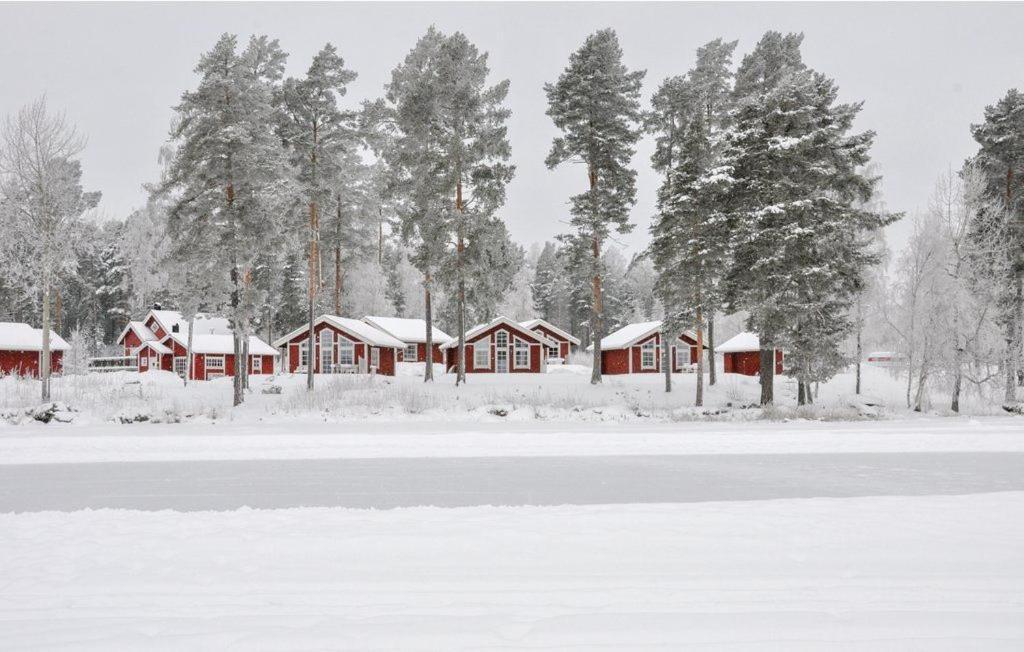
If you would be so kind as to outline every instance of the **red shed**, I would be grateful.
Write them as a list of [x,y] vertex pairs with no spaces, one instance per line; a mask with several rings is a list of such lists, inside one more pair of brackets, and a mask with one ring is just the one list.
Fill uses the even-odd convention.
[[[662,321],[653,321],[626,325],[601,340],[601,352],[602,374],[660,373],[662,360]],[[673,367],[672,372],[678,372],[691,369],[698,361],[698,351],[696,337],[692,331],[686,331],[678,336],[671,344],[670,357]]]
[[[360,320],[331,315],[321,315],[314,323],[314,373],[377,373],[393,377],[400,350],[404,350],[405,343]],[[305,372],[308,364],[308,324],[276,340],[273,346],[285,349],[285,367],[289,373]]]
[[547,352],[547,359],[560,359],[564,362],[568,360],[572,347],[577,347],[581,344],[580,340],[569,333],[540,318],[519,323],[521,326],[557,343],[557,347],[549,348]]
[[[751,376],[757,376],[760,372],[760,346],[758,334],[747,332],[741,332],[714,349],[723,355],[724,373],[734,373]],[[783,371],[783,351],[775,349],[775,373],[780,375]]]
[[[467,373],[545,373],[547,359],[546,350],[557,347],[557,343],[504,317],[499,317],[489,322],[472,328],[465,335],[465,367]],[[441,348],[445,351],[447,369],[452,372],[457,364],[457,340],[453,340]]]
[[[398,353],[400,362],[426,362],[426,321],[422,319],[372,316],[365,316],[362,321],[402,342],[404,346]],[[436,363],[443,363],[443,354],[441,350],[441,346],[451,341],[452,337],[432,324],[431,339],[433,353],[432,360]]]
[[[32,327],[28,324],[13,322],[0,322],[0,375],[7,374],[34,377],[39,377],[42,348],[43,331]],[[50,332],[50,361],[51,373],[56,374],[62,372],[63,352],[70,348],[67,342],[53,331]]]

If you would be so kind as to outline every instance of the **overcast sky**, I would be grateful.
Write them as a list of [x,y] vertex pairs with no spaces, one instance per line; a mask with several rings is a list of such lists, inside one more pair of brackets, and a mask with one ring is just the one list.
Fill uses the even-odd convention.
[[[223,32],[269,34],[290,54],[288,74],[302,75],[314,53],[329,40],[359,75],[346,101],[352,104],[379,96],[390,72],[431,23],[446,32],[460,30],[489,55],[493,80],[510,79],[510,136],[517,172],[502,213],[514,237],[525,245],[550,238],[565,228],[567,197],[585,187],[585,171],[572,164],[551,172],[542,163],[555,132],[547,116],[542,84],[556,79],[570,55],[594,29],[616,28],[630,69],[645,68],[644,103],[664,77],[683,73],[693,64],[695,48],[717,37],[739,40],[737,62],[767,29],[804,32],[804,62],[838,81],[842,100],[865,102],[857,127],[877,131],[873,156],[884,176],[882,190],[890,209],[911,212],[925,207],[936,177],[975,151],[968,126],[1011,87],[1024,85],[1024,4],[888,4],[592,3],[94,4],[0,4],[0,113],[7,114],[45,92],[54,108],[64,109],[90,140],[83,159],[87,189],[103,191],[102,214],[122,218],[145,201],[141,185],[158,177],[157,154],[182,91],[195,87],[194,65]],[[639,201],[633,212],[636,231],[619,242],[630,252],[645,246],[658,180],[649,168],[650,141],[641,142],[634,163],[639,171]],[[900,246],[907,230],[905,225],[890,228],[890,243]]]

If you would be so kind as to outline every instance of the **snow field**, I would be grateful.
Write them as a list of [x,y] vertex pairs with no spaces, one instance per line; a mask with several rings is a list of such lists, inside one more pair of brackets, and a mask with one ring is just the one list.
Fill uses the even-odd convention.
[[[422,383],[422,364],[400,364],[397,377],[343,375],[318,377],[315,392],[307,392],[303,375],[253,376],[245,405],[231,408],[231,379],[195,382],[186,387],[170,372],[69,375],[54,379],[54,398],[79,412],[73,416],[76,424],[135,421],[162,422],[197,421],[209,422],[308,421],[442,420],[447,421],[582,421],[587,423],[637,421],[742,420],[800,418],[839,420],[904,414],[902,382],[883,369],[865,368],[864,395],[855,397],[853,375],[841,374],[822,387],[817,405],[795,408],[795,383],[787,378],[777,378],[777,406],[768,410],[745,408],[758,402],[759,390],[756,378],[723,373],[717,386],[706,388],[705,408],[693,407],[695,374],[675,374],[673,392],[665,394],[662,375],[606,376],[601,386],[589,385],[589,368],[577,365],[552,365],[547,374],[471,374],[466,385],[456,389],[453,376],[441,372],[434,383]],[[24,408],[38,405],[38,382],[8,376],[0,379],[0,424],[24,422]],[[981,401],[965,401],[965,413],[990,414],[999,408]],[[281,394],[263,394],[267,384],[281,388]],[[883,405],[865,408],[864,402]]]
[[249,650],[274,649],[564,649],[579,645],[606,649],[871,650],[1020,650],[1024,637],[1024,491],[983,495],[785,500],[727,503],[538,507],[415,508],[381,511],[326,509],[179,513],[104,510],[0,515],[0,637],[6,650],[50,649]]

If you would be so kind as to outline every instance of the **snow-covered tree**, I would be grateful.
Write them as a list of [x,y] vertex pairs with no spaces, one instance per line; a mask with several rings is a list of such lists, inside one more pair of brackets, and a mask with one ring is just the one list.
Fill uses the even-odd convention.
[[[389,127],[384,152],[392,171],[391,190],[401,207],[397,208],[404,240],[414,246],[410,260],[424,273],[427,303],[435,276],[449,282],[457,305],[458,358],[456,384],[466,381],[463,351],[469,270],[468,249],[485,250],[469,241],[470,233],[483,235],[494,232],[486,228],[505,199],[505,188],[515,169],[507,163],[510,153],[506,124],[510,112],[503,105],[509,89],[507,80],[488,87],[489,68],[486,57],[461,32],[447,36],[431,27],[399,66],[394,69],[384,100],[373,107],[377,122]],[[427,333],[429,338],[432,310],[427,307]],[[427,364],[427,379],[432,378],[431,364]]]
[[53,114],[48,111],[45,98],[41,98],[22,108],[15,116],[8,116],[0,131],[0,234],[0,247],[5,251],[0,256],[8,273],[21,279],[27,288],[39,293],[41,304],[42,349],[40,359],[41,399],[50,401],[51,361],[51,301],[55,282],[61,273],[75,265],[75,238],[83,214],[97,205],[100,197],[99,192],[84,192],[81,183],[82,169],[77,157],[84,149],[84,140],[62,114]]
[[[236,360],[241,360],[261,301],[252,280],[258,253],[276,241],[283,229],[281,215],[285,213],[291,189],[288,178],[285,153],[274,129],[276,121],[275,92],[282,75],[286,57],[276,42],[262,36],[253,36],[244,50],[239,52],[235,35],[224,34],[211,51],[203,55],[195,71],[202,77],[196,90],[185,92],[176,110],[178,119],[171,135],[177,146],[161,189],[173,199],[169,215],[168,233],[173,243],[171,257],[180,262],[180,280],[196,287],[192,295],[210,297],[202,292],[222,287],[234,336]],[[244,401],[244,373],[234,374],[234,405]]]
[[761,402],[768,405],[773,399],[773,349],[789,348],[787,371],[803,385],[823,379],[837,368],[836,352],[850,326],[848,310],[865,269],[878,260],[870,245],[872,234],[896,218],[863,209],[878,179],[863,175],[874,133],[850,133],[861,104],[836,104],[838,89],[832,80],[803,66],[798,49],[802,36],[768,32],[737,70],[735,107],[725,161],[732,171],[729,202],[734,226],[732,269],[728,281],[733,307],[749,312],[748,327],[759,334],[761,346]]
[[[304,78],[289,78],[283,83],[280,95],[284,116],[280,123],[280,133],[290,152],[291,162],[296,169],[301,193],[308,213],[307,295],[308,299],[307,314],[310,352],[313,350],[314,325],[317,297],[323,285],[322,255],[320,248],[322,214],[333,198],[340,214],[343,202],[335,195],[350,183],[356,136],[356,113],[343,111],[337,103],[346,93],[348,84],[356,78],[356,73],[346,68],[343,60],[333,45],[327,44],[315,56]],[[307,368],[307,389],[314,389],[314,367],[311,363]],[[341,247],[340,237],[334,237],[337,248]],[[340,274],[340,250],[336,262]]]
[[[562,135],[556,137],[545,163],[551,169],[567,161],[580,160],[586,165],[588,184],[585,191],[572,197],[571,206],[572,244],[574,262],[587,265],[592,287],[590,328],[593,338],[593,367],[591,383],[601,383],[601,338],[604,334],[601,255],[610,232],[626,233],[630,231],[629,212],[636,199],[635,172],[629,167],[636,143],[641,135],[639,94],[645,71],[629,71],[622,62],[622,52],[614,30],[604,29],[588,37],[581,48],[571,54],[569,64],[556,82],[544,85],[549,104],[547,112]],[[589,248],[590,258],[580,255],[583,246]]]
[[978,231],[997,232],[1009,245],[1006,250],[1006,281],[1001,299],[1001,321],[1005,330],[1004,399],[1008,404],[1016,401],[1016,385],[1024,380],[1022,365],[1022,323],[1024,319],[1024,94],[1016,89],[1012,89],[995,104],[986,108],[984,122],[972,126],[972,134],[980,146],[976,164],[985,177],[989,194],[1002,200],[1003,211],[986,213]]
[[[654,169],[666,176],[658,194],[658,213],[651,227],[652,239],[650,251],[658,278],[655,289],[666,311],[666,332],[677,332],[691,325],[697,336],[698,348],[703,349],[706,323],[723,304],[720,283],[725,274],[732,230],[726,202],[726,190],[731,181],[731,168],[724,163],[724,131],[728,124],[731,98],[731,60],[736,43],[716,39],[697,50],[697,65],[684,76],[666,79],[653,98],[649,127],[656,135],[656,149],[652,159]],[[699,355],[695,405],[703,405],[704,355]],[[671,391],[671,365],[665,364],[666,391]]]

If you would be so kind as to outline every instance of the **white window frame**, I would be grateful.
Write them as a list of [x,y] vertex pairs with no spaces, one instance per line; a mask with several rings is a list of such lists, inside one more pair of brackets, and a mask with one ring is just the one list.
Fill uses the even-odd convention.
[[[226,363],[224,355],[204,355],[204,367],[207,372],[213,370],[215,371],[226,372]],[[211,365],[212,361],[217,361],[219,365]]]
[[261,355],[250,355],[250,373],[263,374],[263,359]]
[[318,336],[319,346],[319,351],[320,373],[330,373],[334,364],[335,336],[334,331],[328,328],[325,328],[320,331]]
[[490,339],[484,339],[472,343],[473,351],[473,367],[476,369],[489,369],[491,365],[490,360]]
[[371,347],[370,352],[370,361],[371,367],[378,368],[380,367],[380,347]]
[[149,358],[148,354],[144,353],[143,355],[140,355],[139,362],[140,369],[144,368],[148,370],[149,366]]
[[177,356],[173,358],[172,367],[172,371],[180,377],[184,377],[188,369],[187,356]]
[[[640,359],[642,371],[643,370],[657,369],[657,346],[654,339],[652,338],[640,345],[641,352]],[[645,360],[645,357],[650,355],[650,361],[649,365]]]
[[308,367],[308,338],[298,344],[298,366],[304,368]]
[[[683,343],[676,345],[676,354],[675,365],[681,369],[690,367],[693,363],[691,362],[692,358],[692,345]],[[685,359],[681,359],[680,355],[684,353],[685,351]]]
[[417,361],[418,355],[418,344],[414,343],[412,344],[407,344],[405,348],[404,356],[404,360],[413,362]]
[[[342,335],[336,343],[338,365],[351,366],[356,364],[356,360],[355,343]],[[343,358],[347,355],[351,358],[347,361]]]
[[[530,343],[517,337],[513,337],[513,367],[516,369],[530,369]],[[519,356],[521,352],[525,354],[524,362],[520,365]]]

